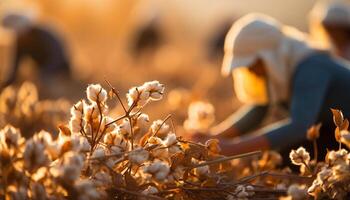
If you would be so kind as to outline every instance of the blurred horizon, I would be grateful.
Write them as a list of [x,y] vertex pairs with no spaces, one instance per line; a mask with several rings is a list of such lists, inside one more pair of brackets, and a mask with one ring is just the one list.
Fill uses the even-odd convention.
[[[156,0],[64,0],[57,1],[38,0],[1,0],[0,5],[0,12],[2,16],[9,11],[23,12],[35,16],[37,23],[51,29],[63,39],[72,63],[72,69],[75,79],[84,83],[99,82],[103,84],[105,79],[110,80],[123,94],[130,87],[152,80],[158,80],[166,85],[168,93],[174,89],[187,89],[191,94],[191,98],[195,100],[207,100],[213,103],[216,109],[218,119],[223,119],[241,104],[234,98],[231,78],[223,78],[220,73],[222,59],[221,55],[216,53],[214,59],[207,55],[209,51],[219,51],[212,46],[213,39],[217,40],[234,20],[247,13],[254,12],[264,13],[276,18],[285,24],[294,26],[303,31],[307,31],[308,13],[316,1],[295,0],[291,1],[269,0],[262,1],[258,0],[236,1],[228,0],[215,1],[205,0],[170,0],[166,1]],[[145,26],[154,24],[158,28],[163,40],[156,50],[136,56],[131,51],[137,32]],[[82,90],[77,90],[77,97],[85,96]],[[164,104],[159,104],[158,116]],[[1,68],[2,78],[7,70]],[[62,96],[76,100],[72,96]]]

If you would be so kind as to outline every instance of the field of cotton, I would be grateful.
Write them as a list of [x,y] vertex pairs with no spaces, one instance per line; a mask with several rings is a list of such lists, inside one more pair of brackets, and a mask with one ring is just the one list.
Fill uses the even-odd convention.
[[[177,200],[261,200],[348,199],[350,188],[350,142],[349,121],[340,109],[332,109],[330,113],[336,128],[329,132],[339,145],[337,149],[328,149],[325,157],[318,159],[321,124],[315,124],[307,129],[306,137],[313,150],[309,152],[302,146],[289,150],[287,157],[274,150],[257,150],[234,154],[224,153],[220,138],[207,138],[213,128],[241,107],[243,103],[236,97],[232,76],[223,77],[221,73],[225,37],[232,24],[242,15],[251,12],[262,12],[277,18],[285,23],[306,31],[307,25],[303,17],[310,11],[314,3],[297,0],[292,3],[269,0],[267,4],[273,4],[280,9],[273,9],[258,0],[243,2],[227,0],[220,2],[205,0],[181,1],[141,0],[62,0],[58,1],[38,0],[0,0],[0,199],[13,200],[44,199],[57,200],[97,200],[101,199],[134,200],[170,199]],[[287,117],[289,112],[273,105],[259,127]],[[28,25],[35,27],[32,35],[18,39],[13,30],[20,31]],[[65,66],[67,71],[57,70],[56,66]],[[6,25],[15,23],[10,32]],[[200,141],[201,135],[206,139]],[[18,52],[22,48],[27,50]]]

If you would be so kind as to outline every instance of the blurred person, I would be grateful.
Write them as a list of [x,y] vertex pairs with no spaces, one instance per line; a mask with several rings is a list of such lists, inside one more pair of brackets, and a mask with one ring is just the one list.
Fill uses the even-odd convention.
[[350,60],[350,3],[337,1],[327,4],[321,1],[322,2],[316,5],[310,14],[310,31],[313,37],[319,40],[326,45],[330,46],[335,54],[345,59]]
[[[318,143],[321,157],[326,154],[326,148],[330,149],[338,147],[334,137],[334,124],[330,108],[341,109],[345,116],[350,116],[350,80],[350,69],[342,61],[332,57],[329,52],[310,43],[305,35],[293,28],[281,24],[276,20],[264,15],[250,14],[239,19],[231,28],[225,40],[225,54],[222,69],[224,75],[233,74],[234,87],[237,98],[246,105],[223,122],[211,129],[209,135],[199,134],[194,134],[193,139],[199,141],[204,141],[211,138],[219,138],[223,155],[235,154],[258,150],[267,150],[271,149],[280,151],[282,155],[287,156],[291,148],[303,146],[310,150],[312,142],[306,140],[306,133],[307,129],[318,122],[323,122]],[[287,110],[290,118],[259,129],[258,128],[272,105],[278,105]],[[250,134],[245,134],[254,131]]]
[[134,36],[132,44],[132,51],[134,55],[134,56],[138,57],[139,56],[143,53],[151,51],[155,51],[161,44],[163,40],[161,32],[158,23],[157,24],[155,20],[153,20],[148,23],[143,25],[143,26],[138,28],[134,34]]
[[46,84],[51,83],[53,79],[64,77],[70,77],[70,67],[69,60],[66,54],[65,48],[60,38],[54,33],[46,27],[35,24],[33,18],[29,15],[15,13],[11,13],[4,16],[2,20],[2,25],[3,27],[13,31],[15,36],[15,48],[13,63],[10,67],[10,72],[6,80],[1,85],[2,88],[7,86],[15,81],[19,69],[20,63],[24,58],[31,58],[39,68],[40,76],[40,80]]

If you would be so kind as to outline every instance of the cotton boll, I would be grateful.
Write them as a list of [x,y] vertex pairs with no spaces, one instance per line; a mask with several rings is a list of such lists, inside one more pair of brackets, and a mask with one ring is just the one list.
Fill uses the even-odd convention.
[[148,195],[152,195],[158,193],[159,192],[157,188],[153,186],[148,186],[148,188],[146,188],[146,189],[142,191],[142,194]]
[[46,131],[42,131],[44,130],[41,131],[33,136],[33,139],[37,142],[43,143],[46,147],[47,146],[53,142],[51,134]]
[[128,105],[131,106],[138,98],[140,90],[139,92],[138,89],[135,87],[134,87],[130,89],[129,90],[126,96],[127,98]]
[[198,102],[193,102],[189,105],[188,112],[188,119],[185,120],[184,125],[185,129],[193,131],[204,131],[208,129],[212,124],[215,120],[215,116],[214,114],[215,110],[212,104],[200,101],[196,101]]
[[82,120],[81,118],[73,117],[72,117],[69,122],[69,126],[70,130],[74,133],[78,133],[83,129],[82,124]]
[[163,124],[163,120],[157,120],[152,123],[151,128],[152,133],[161,138],[163,138],[167,136],[170,130],[170,128],[168,124],[164,123]]
[[46,165],[48,162],[48,156],[45,151],[45,147],[43,143],[37,142],[33,140],[35,139],[31,139],[26,142],[26,143],[23,155],[24,163],[24,167],[30,171],[31,171]]
[[342,149],[338,151],[330,151],[327,153],[326,160],[329,164],[333,165],[345,163],[346,161],[346,160],[348,153],[345,149]]
[[83,137],[79,137],[79,150],[82,152],[88,152],[91,148],[91,146],[88,140],[86,139],[88,138]]
[[100,147],[99,147],[93,152],[92,157],[93,158],[103,158],[105,156],[105,152],[104,148]]
[[150,92],[148,91],[144,91],[146,90],[141,89],[141,93],[139,97],[139,100],[137,105],[139,106],[137,107],[141,107],[148,103],[150,96]]
[[128,119],[124,119],[120,125],[118,126],[117,130],[118,134],[120,134],[124,136],[129,136],[131,133],[131,127]]
[[148,91],[150,94],[150,98],[155,101],[159,100],[163,97],[164,89],[165,89],[164,85],[159,83],[159,81],[152,81],[144,83],[142,87],[144,87],[144,91]]
[[119,134],[115,134],[114,140],[113,141],[113,145],[120,147],[123,151],[125,151],[129,150],[130,145],[129,141],[126,140],[123,136]]
[[153,94],[152,92],[150,96],[152,100],[160,100],[161,99],[163,95],[162,94],[157,92],[153,92]]
[[94,175],[94,183],[98,186],[107,186],[111,184],[112,184],[112,177],[107,173],[103,171],[101,172],[99,172]]
[[132,105],[139,107],[141,107],[143,106],[148,102],[150,93],[149,92],[144,90],[143,87],[134,87],[130,89],[127,95],[128,106],[129,104],[130,108]]
[[136,87],[134,87],[130,89],[127,95],[128,105],[131,106],[134,104],[138,107],[141,107],[148,103],[151,100],[156,101],[161,99],[163,95],[164,89],[164,85],[161,84],[157,81],[152,81],[150,82],[145,82],[142,86]]
[[62,164],[58,167],[58,170],[59,172],[57,176],[62,180],[63,180],[68,183],[74,182],[74,181],[78,179],[81,173],[82,167],[83,169],[84,162],[83,157],[79,155],[72,152],[68,152],[64,154],[64,155]]
[[168,147],[177,143],[177,138],[175,134],[176,133],[169,133],[165,139],[164,138],[163,144]]
[[0,141],[3,146],[8,148],[13,147],[17,148],[19,144],[24,142],[24,137],[23,139],[19,131],[19,130],[10,125],[6,125],[0,132]]
[[92,102],[96,102],[98,101],[103,103],[104,102],[107,100],[107,94],[106,90],[103,89],[100,84],[92,84],[88,86],[86,91],[87,93],[87,98]]
[[161,170],[155,174],[155,178],[160,181],[162,181],[167,178],[167,177],[169,173],[169,172],[168,168],[164,168],[166,169]]
[[301,165],[305,163],[308,163],[310,161],[310,157],[309,153],[304,149],[306,148],[300,147],[296,150],[292,150],[290,153],[290,158],[293,164],[297,165]]
[[[101,124],[101,129],[102,131],[105,127],[106,130],[105,131],[106,133],[114,131],[118,128],[117,127],[116,123],[113,123],[114,119],[110,117],[106,116],[103,118],[103,129]],[[109,124],[108,127],[105,126],[108,124]],[[111,125],[110,123],[111,123],[112,123]]]
[[93,120],[98,118],[99,117],[99,113],[98,109],[96,109],[94,105],[87,105],[89,106],[85,106],[84,109],[84,119],[87,121]]
[[78,102],[71,108],[70,112],[72,116],[72,117],[77,118],[81,118],[83,117],[83,113],[84,109],[85,101],[82,100]]
[[169,174],[170,170],[170,166],[165,162],[159,160],[155,160],[153,163],[149,163],[144,169],[144,172],[147,173],[153,174],[156,179],[160,181],[164,181]]
[[136,149],[132,151],[128,154],[129,159],[131,162],[139,165],[143,163],[148,160],[149,156],[149,155],[148,151],[147,151],[143,149]]
[[147,126],[149,122],[149,116],[146,114],[143,113],[138,116],[136,122],[137,120],[137,126],[142,129],[146,129]]

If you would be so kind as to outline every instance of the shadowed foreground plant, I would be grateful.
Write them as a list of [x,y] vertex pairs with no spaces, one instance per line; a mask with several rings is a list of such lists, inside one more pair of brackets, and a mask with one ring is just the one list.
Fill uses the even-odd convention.
[[[127,102],[123,101],[117,90],[107,81],[110,88],[108,92],[98,84],[89,85],[86,92],[88,97],[73,105],[70,111],[71,117],[68,123],[60,125],[58,137],[54,139],[49,132],[43,131],[36,133],[29,139],[25,140],[18,129],[9,125],[0,130],[0,198],[11,199],[77,199],[81,200],[108,199],[173,199],[177,200],[218,199],[275,199],[288,194],[290,198],[297,199],[308,193],[316,197],[325,196],[340,199],[347,193],[350,174],[347,150],[329,151],[325,163],[320,164],[321,168],[313,171],[309,154],[302,148],[291,152],[291,158],[294,163],[308,170],[307,176],[292,174],[288,168],[278,169],[282,159],[277,152],[254,152],[231,156],[221,156],[218,140],[209,140],[204,144],[187,141],[177,136],[170,115],[161,120],[153,120],[142,109],[150,102],[161,100],[164,94],[164,86],[157,81],[147,82],[140,86],[131,88],[126,96]],[[125,112],[116,118],[110,117],[108,103],[113,99]],[[203,119],[211,119],[205,122],[212,122],[213,117],[205,115]],[[347,137],[344,132],[341,137]],[[213,110],[206,112],[210,114]]]

